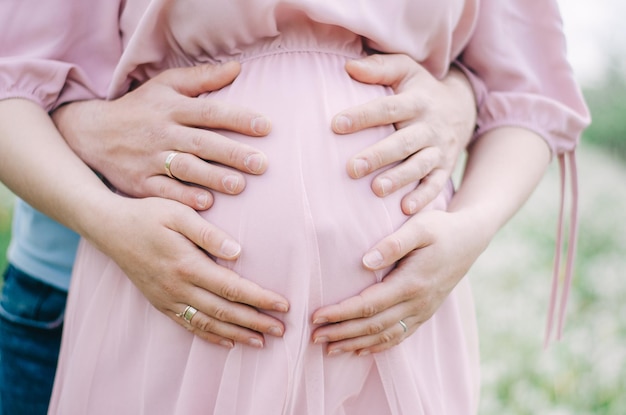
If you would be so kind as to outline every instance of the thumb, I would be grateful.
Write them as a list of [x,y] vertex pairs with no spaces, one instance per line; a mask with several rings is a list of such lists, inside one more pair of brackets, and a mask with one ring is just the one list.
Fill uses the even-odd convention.
[[241,68],[239,62],[233,61],[222,64],[207,64],[186,68],[175,68],[164,71],[159,77],[161,83],[168,85],[181,94],[190,97],[195,97],[204,93],[214,91],[220,89],[229,84],[238,76]]
[[379,270],[391,265],[400,260],[412,251],[423,248],[433,243],[434,238],[429,225],[428,212],[419,212],[408,219],[406,223],[397,230],[380,241],[363,256],[362,261],[365,268],[372,270]]

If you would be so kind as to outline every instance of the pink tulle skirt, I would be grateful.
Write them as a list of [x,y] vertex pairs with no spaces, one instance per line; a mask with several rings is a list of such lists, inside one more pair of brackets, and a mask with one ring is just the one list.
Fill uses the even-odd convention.
[[[385,272],[373,273],[362,268],[361,257],[373,244],[396,229],[406,220],[399,207],[403,191],[385,198],[377,198],[370,189],[370,178],[352,180],[345,171],[348,157],[389,135],[394,127],[375,128],[343,137],[331,132],[331,117],[341,110],[390,93],[384,87],[360,84],[349,77],[343,67],[347,59],[362,56],[359,38],[339,39],[333,44],[320,44],[308,38],[280,44],[269,42],[241,55],[242,72],[233,84],[209,96],[261,111],[272,119],[272,134],[262,139],[226,133],[265,152],[270,162],[265,175],[248,177],[246,190],[239,196],[217,195],[214,206],[202,216],[234,236],[244,247],[240,260],[224,263],[242,276],[289,298],[291,310],[282,317],[287,330],[283,338],[266,337],[266,346],[260,350],[239,343],[231,350],[202,341],[153,308],[115,263],[84,241],[80,248],[70,291],[62,350],[51,407],[52,414],[121,414],[136,415],[257,414],[332,415],[355,414],[452,414],[465,415],[475,412],[478,386],[476,332],[469,282],[462,280],[438,311],[420,330],[389,351],[361,357],[351,354],[327,357],[322,346],[311,343],[311,313],[320,307],[351,297],[383,278]],[[430,207],[444,209],[451,195],[448,187]]]

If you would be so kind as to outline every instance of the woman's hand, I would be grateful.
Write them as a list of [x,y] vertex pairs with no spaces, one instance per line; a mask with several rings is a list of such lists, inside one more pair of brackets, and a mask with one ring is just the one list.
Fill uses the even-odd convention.
[[[311,318],[313,322],[325,321],[329,323],[315,329],[311,338],[317,343],[328,343],[327,351],[330,355],[347,352],[355,352],[361,355],[383,351],[399,343],[417,330],[419,326],[431,317],[486,247],[491,236],[477,228],[471,217],[463,212],[452,213],[436,210],[424,210],[411,217],[403,227],[377,244],[370,252],[379,252],[383,261],[370,269],[382,269],[398,261],[397,265],[382,281],[367,288],[357,295],[337,304],[326,306],[316,311]],[[406,324],[407,330],[399,323],[401,319]]]
[[[207,253],[221,259],[235,260],[242,249],[231,237],[208,222],[192,209],[177,202],[160,198],[130,199],[111,194],[104,198],[99,211],[104,212],[93,219],[106,225],[106,232],[101,225],[89,226],[94,232],[88,235],[88,239],[115,261],[154,307],[171,318],[177,323],[210,342],[230,347],[239,342],[255,347],[264,347],[264,334],[282,337],[285,329],[281,321],[263,311],[286,312],[290,305],[283,296],[260,287],[256,284],[228,269],[215,263]],[[189,323],[176,314],[183,312],[188,304],[198,310]]]
[[[313,341],[320,343],[328,342],[328,352],[332,354],[342,352],[355,351],[362,354],[381,351],[401,342],[433,314],[486,247],[496,233],[524,203],[540,181],[550,161],[550,149],[539,135],[523,128],[501,127],[489,131],[471,146],[462,182],[446,210],[422,210],[407,220],[403,226],[370,249],[363,258],[363,265],[370,269],[382,269],[399,261],[396,266],[382,281],[367,288],[358,295],[337,304],[323,307],[313,313],[312,322],[335,323],[318,327],[313,333]],[[407,325],[407,331],[398,323],[402,320]]]
[[400,163],[378,174],[372,182],[372,189],[376,195],[383,197],[414,181],[422,180],[417,188],[403,198],[402,209],[407,214],[412,214],[423,208],[439,194],[453,171],[459,155],[464,150],[474,131],[476,115],[476,107],[472,88],[464,74],[453,66],[442,81],[437,80],[424,68],[406,55],[372,55],[363,59],[348,62],[346,69],[355,80],[366,83],[390,86],[395,94],[344,111],[333,117],[332,128],[337,133],[346,134],[375,126],[394,124],[397,131],[386,139],[364,150],[350,159],[347,166],[348,175],[356,179],[396,162]]
[[[229,139],[210,129],[223,129],[259,137],[268,134],[271,128],[270,121],[261,114],[242,108],[198,96],[231,84],[241,69],[237,62],[221,65],[205,65],[189,68],[169,69],[136,89],[113,101],[90,101],[71,103],[60,108],[52,114],[57,127],[77,155],[93,169],[100,173],[118,190],[135,197],[158,196],[178,201],[198,210],[210,208],[213,198],[207,188],[230,194],[239,194],[245,188],[245,177],[238,171],[254,174],[262,174],[268,165],[265,155],[256,149]],[[170,170],[175,179],[168,177],[165,167],[166,160],[172,152],[179,152],[171,161]]]

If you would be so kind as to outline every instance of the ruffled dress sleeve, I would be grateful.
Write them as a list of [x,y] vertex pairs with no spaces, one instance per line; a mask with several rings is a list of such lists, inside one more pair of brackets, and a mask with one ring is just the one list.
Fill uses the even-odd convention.
[[2,32],[0,39],[0,99],[21,98],[32,100],[49,112],[66,102],[105,97],[113,71],[121,53],[121,44],[118,20],[121,1],[113,0],[94,2],[76,0],[5,0],[0,3],[0,25]]
[[[557,243],[553,281],[546,331],[546,343],[551,339],[557,304],[558,291],[561,290],[557,321],[557,338],[561,335],[567,299],[573,271],[578,226],[577,209],[578,189],[575,150],[582,132],[590,122],[589,113],[566,56],[566,46],[559,9],[556,0],[482,0],[475,32],[458,61],[473,82],[477,99],[478,110],[476,138],[495,128],[503,126],[516,126],[526,128],[536,133],[544,139],[559,162],[561,175],[561,205],[557,233]],[[565,191],[568,172],[570,181],[571,197],[569,237],[565,267],[562,271],[561,261]]]

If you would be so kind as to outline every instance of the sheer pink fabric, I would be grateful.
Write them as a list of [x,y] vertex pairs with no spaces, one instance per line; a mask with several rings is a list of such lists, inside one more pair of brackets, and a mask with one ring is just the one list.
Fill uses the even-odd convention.
[[[419,331],[393,350],[367,357],[346,356],[327,358],[320,347],[310,343],[310,314],[315,308],[350,296],[385,276],[362,271],[359,257],[376,241],[403,222],[397,198],[375,199],[366,181],[352,181],[344,173],[346,157],[389,134],[387,128],[373,129],[347,139],[330,133],[330,117],[340,109],[389,93],[385,88],[358,85],[343,72],[344,60],[373,51],[407,53],[441,78],[454,60],[473,78],[479,109],[477,136],[503,125],[524,126],[542,135],[555,154],[568,154],[571,160],[580,133],[588,122],[588,114],[565,57],[565,46],[555,1],[429,1],[357,2],[324,0],[210,1],[133,0],[100,2],[23,0],[0,2],[2,34],[0,41],[0,98],[27,97],[50,109],[71,100],[103,97],[114,98],[165,69],[208,62],[242,61],[242,76],[212,97],[250,106],[268,114],[274,122],[272,136],[252,143],[268,154],[272,167],[263,177],[254,177],[241,197],[220,196],[206,217],[238,238],[244,247],[244,256],[230,265],[244,276],[285,294],[292,302],[285,339],[271,339],[261,351],[238,345],[232,352],[200,341],[152,308],[115,265],[89,245],[81,245],[70,295],[61,357],[51,408],[53,414],[182,414],[193,413],[238,414],[256,413],[313,414],[468,414],[476,409],[478,382],[476,331],[468,281],[462,281],[435,315]],[[429,208],[444,209],[452,191],[448,187]]]

